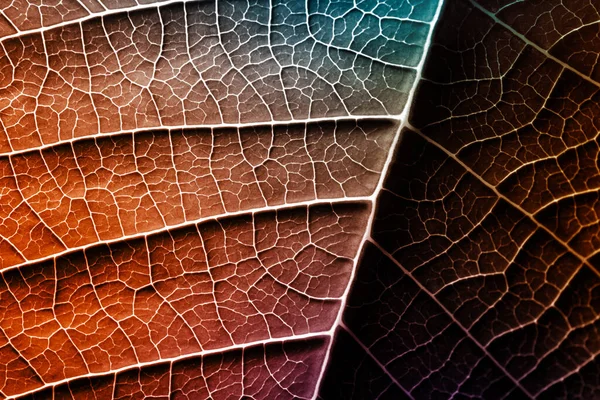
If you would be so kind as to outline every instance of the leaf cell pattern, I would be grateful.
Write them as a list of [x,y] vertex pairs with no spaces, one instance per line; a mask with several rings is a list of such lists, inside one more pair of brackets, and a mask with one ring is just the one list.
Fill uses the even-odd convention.
[[0,399],[529,399],[600,399],[600,241],[599,96],[600,8],[589,0],[306,0],[6,0],[0,6]]
[[[321,399],[366,398],[597,399],[600,395],[598,376],[600,289],[598,253],[598,114],[596,57],[600,52],[600,42],[594,39],[600,15],[593,1],[465,1],[446,2],[439,17],[408,119],[378,198],[372,229],[348,297],[338,335],[320,393]],[[350,356],[343,348],[355,348]]]
[[0,398],[315,398],[338,321],[373,212],[374,203],[421,66],[438,7],[438,3],[359,2],[213,1],[11,0],[0,5],[0,252]]

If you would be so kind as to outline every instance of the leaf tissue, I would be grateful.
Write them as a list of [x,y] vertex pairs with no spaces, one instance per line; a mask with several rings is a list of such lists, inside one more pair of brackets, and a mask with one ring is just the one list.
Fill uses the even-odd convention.
[[1,0],[0,5],[0,399],[316,399],[320,400],[421,399],[600,399],[600,7],[595,0]]

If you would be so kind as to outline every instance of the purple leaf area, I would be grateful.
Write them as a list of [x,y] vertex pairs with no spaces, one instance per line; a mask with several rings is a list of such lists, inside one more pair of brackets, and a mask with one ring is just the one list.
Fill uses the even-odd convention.
[[590,0],[218,0],[8,0],[0,3],[0,399],[355,400],[485,399],[600,399],[600,142],[600,7]]

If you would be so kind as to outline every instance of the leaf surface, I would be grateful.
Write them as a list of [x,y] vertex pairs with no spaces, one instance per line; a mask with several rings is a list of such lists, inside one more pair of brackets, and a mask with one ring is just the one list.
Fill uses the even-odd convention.
[[[378,199],[373,228],[346,304],[338,336],[320,394],[320,398],[401,398],[479,398],[593,399],[598,397],[600,284],[596,254],[599,248],[597,208],[598,182],[598,83],[594,74],[600,44],[590,32],[597,28],[600,15],[591,1],[484,1],[447,2],[440,16],[406,127]],[[355,348],[353,355],[342,349]]]
[[599,10],[591,1],[420,0],[336,1],[10,0],[0,12],[0,398],[64,399],[205,398],[303,399],[592,398],[600,397],[598,375],[600,286],[599,275],[598,146]]
[[340,313],[371,218],[382,175],[399,132],[402,113],[414,87],[437,5],[401,6],[319,2],[251,1],[200,1],[14,0],[0,7],[0,177],[3,189],[0,199],[0,397],[67,398],[310,398],[315,396]]

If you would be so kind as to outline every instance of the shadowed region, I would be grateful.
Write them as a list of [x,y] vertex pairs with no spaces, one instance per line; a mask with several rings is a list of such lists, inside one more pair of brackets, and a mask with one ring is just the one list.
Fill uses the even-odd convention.
[[[330,363],[321,390],[322,398],[343,398],[341,393],[372,393],[374,399],[395,385],[414,398],[563,398],[592,399],[598,397],[599,302],[597,190],[598,84],[594,79],[596,44],[594,30],[599,18],[594,4],[584,1],[463,1],[447,2],[438,22],[408,122],[380,193],[371,234],[373,245],[364,254],[342,318],[347,333],[339,338],[362,351],[351,357],[339,351]],[[339,389],[330,377],[340,377],[345,382]],[[368,375],[361,366],[367,363],[376,364]],[[345,377],[354,372],[358,378],[353,384]]]

